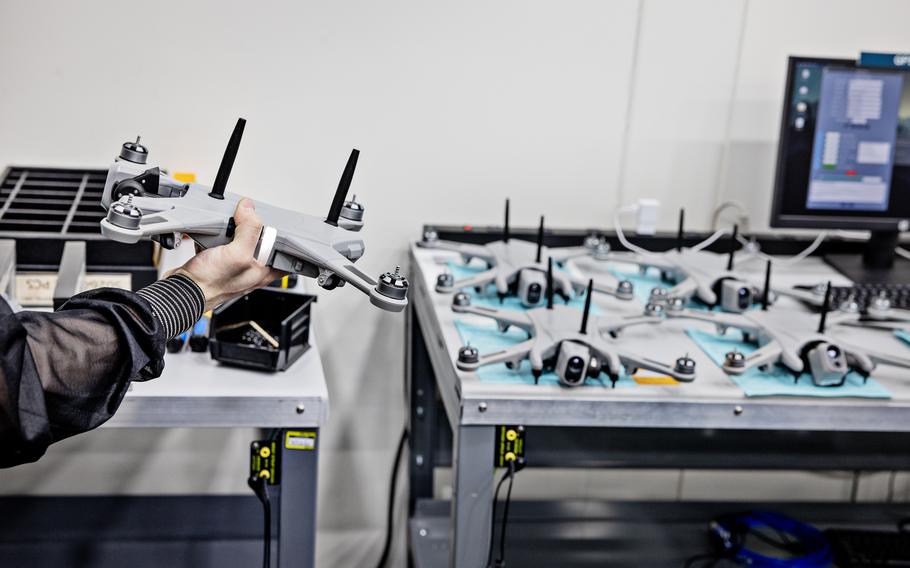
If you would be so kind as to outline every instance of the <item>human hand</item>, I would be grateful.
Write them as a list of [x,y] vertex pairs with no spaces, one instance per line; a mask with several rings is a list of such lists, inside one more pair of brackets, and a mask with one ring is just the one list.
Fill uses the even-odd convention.
[[266,266],[256,260],[254,254],[263,224],[255,209],[252,201],[245,198],[239,201],[234,213],[235,229],[233,241],[228,244],[201,251],[182,266],[174,270],[171,274],[182,274],[193,280],[201,289],[205,298],[205,310],[209,310],[229,300],[266,285],[278,278],[282,277],[284,273]]

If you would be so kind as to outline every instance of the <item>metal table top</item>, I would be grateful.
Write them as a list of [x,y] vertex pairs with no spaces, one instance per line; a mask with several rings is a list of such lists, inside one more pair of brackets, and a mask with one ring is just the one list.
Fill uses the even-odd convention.
[[[469,425],[518,424],[544,426],[566,426],[775,430],[874,431],[910,432],[910,372],[882,365],[872,374],[893,396],[892,400],[800,397],[772,397],[748,398],[684,333],[685,328],[713,329],[709,324],[674,319],[655,329],[644,326],[624,331],[621,339],[629,350],[670,362],[686,352],[698,362],[697,380],[688,384],[613,389],[596,386],[569,389],[557,386],[485,384],[475,374],[457,371],[454,364],[461,341],[454,323],[457,317],[483,322],[484,318],[454,314],[451,310],[451,295],[435,293],[435,279],[448,261],[459,259],[454,253],[410,247],[412,296],[450,423]],[[831,280],[836,286],[850,283],[818,258],[810,258],[785,268],[775,267],[774,284],[780,286]],[[887,332],[841,328],[831,334],[859,345],[874,346],[878,350],[905,354],[907,347]],[[600,309],[640,313],[641,305],[595,294],[595,301]],[[589,275],[607,270],[607,264],[585,261],[578,263]],[[807,310],[800,303],[788,298],[780,298],[778,309]],[[761,284],[764,262],[754,262],[749,265],[756,282]]]
[[271,373],[222,365],[212,359],[208,353],[184,352],[166,355],[164,371],[160,377],[150,381],[133,383],[117,413],[105,426],[116,427],[318,427],[327,421],[329,409],[328,394],[322,365],[316,344],[311,334],[311,347],[287,371]]

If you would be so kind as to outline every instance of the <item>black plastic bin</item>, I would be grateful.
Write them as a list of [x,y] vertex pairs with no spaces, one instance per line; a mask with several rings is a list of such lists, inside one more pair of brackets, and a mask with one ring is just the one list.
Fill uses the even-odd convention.
[[[257,290],[225,304],[214,310],[210,326],[210,351],[212,358],[226,364],[270,371],[283,371],[296,361],[309,347],[310,315],[312,303],[316,300],[315,296],[288,292],[268,288]],[[277,348],[266,342],[261,345],[256,345],[242,339],[245,329],[240,323],[254,321],[278,342]]]

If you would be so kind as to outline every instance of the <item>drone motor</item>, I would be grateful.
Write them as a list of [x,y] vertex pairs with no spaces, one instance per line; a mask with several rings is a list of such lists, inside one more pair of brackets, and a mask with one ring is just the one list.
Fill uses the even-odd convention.
[[380,276],[376,289],[382,295],[395,299],[403,299],[407,297],[407,292],[409,287],[409,283],[406,277],[400,274],[400,267],[396,266],[395,273],[387,272]]

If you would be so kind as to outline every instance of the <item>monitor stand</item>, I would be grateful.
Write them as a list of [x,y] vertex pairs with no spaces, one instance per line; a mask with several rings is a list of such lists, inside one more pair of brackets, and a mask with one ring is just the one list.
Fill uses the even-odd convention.
[[866,244],[862,255],[833,254],[824,256],[824,260],[839,272],[854,282],[910,284],[910,261],[896,255],[894,251],[898,243],[899,232],[895,231],[873,231]]

